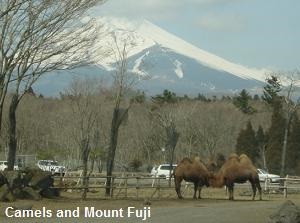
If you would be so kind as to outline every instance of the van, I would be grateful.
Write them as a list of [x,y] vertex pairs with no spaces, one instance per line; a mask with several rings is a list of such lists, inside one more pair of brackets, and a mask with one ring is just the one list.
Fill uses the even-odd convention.
[[[8,166],[8,162],[6,161],[0,161],[0,171],[5,171],[3,170],[7,169]],[[19,170],[19,169],[18,165],[14,165],[14,170]]]

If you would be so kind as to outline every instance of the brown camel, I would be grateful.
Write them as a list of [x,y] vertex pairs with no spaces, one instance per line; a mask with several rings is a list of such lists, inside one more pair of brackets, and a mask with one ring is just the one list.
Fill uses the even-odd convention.
[[244,183],[247,181],[249,181],[252,187],[253,193],[252,200],[256,199],[255,198],[257,188],[260,196],[260,200],[262,200],[262,195],[261,188],[257,171],[251,160],[249,159],[247,155],[243,154],[239,156],[236,154],[231,154],[228,158],[218,172],[218,173],[213,175],[209,180],[209,184],[213,187],[223,187],[224,185],[228,188],[229,194],[229,201],[234,199],[233,195],[234,183]]
[[196,199],[196,193],[199,188],[198,196],[198,199],[202,198],[201,197],[201,189],[203,185],[209,186],[208,182],[209,174],[209,173],[206,167],[200,160],[200,159],[195,158],[192,162],[192,160],[188,158],[183,158],[177,166],[174,171],[175,189],[177,193],[179,199],[183,199],[180,189],[182,180],[184,180],[187,182],[193,182],[194,184],[194,194],[193,198]]

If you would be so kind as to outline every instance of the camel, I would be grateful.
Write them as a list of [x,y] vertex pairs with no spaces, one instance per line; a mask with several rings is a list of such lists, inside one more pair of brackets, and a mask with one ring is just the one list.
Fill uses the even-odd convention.
[[231,154],[223,165],[217,173],[210,177],[209,184],[213,187],[223,187],[224,185],[228,188],[229,194],[229,200],[234,200],[233,193],[234,187],[234,183],[244,183],[247,181],[249,181],[252,187],[253,194],[252,199],[253,200],[255,199],[257,188],[259,192],[260,200],[262,200],[262,192],[257,171],[252,162],[247,155],[243,154],[239,156],[236,154]]
[[182,180],[184,180],[187,182],[193,182],[194,184],[194,193],[193,198],[196,199],[196,195],[198,188],[199,190],[198,195],[198,199],[201,199],[201,192],[202,186],[206,185],[208,188],[209,184],[208,183],[209,173],[206,167],[200,160],[200,159],[195,158],[192,162],[192,160],[188,158],[183,158],[180,162],[175,169],[173,173],[175,182],[175,189],[179,199],[183,199],[180,189]]

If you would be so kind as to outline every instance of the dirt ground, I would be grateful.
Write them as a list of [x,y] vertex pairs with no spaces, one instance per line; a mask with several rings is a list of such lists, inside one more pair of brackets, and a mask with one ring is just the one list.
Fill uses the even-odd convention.
[[[12,203],[0,203],[0,222],[28,223],[47,222],[52,223],[57,222],[68,223],[81,222],[85,223],[100,222],[160,222],[181,223],[185,221],[191,222],[220,223],[240,223],[267,222],[268,216],[275,212],[280,205],[285,201],[282,194],[263,194],[263,201],[251,201],[251,196],[242,196],[237,190],[235,194],[235,201],[228,201],[224,191],[222,190],[206,190],[203,191],[203,199],[199,200],[195,200],[191,199],[191,194],[186,194],[184,200],[178,200],[174,195],[170,196],[169,192],[165,192],[166,197],[160,199],[154,198],[151,201],[150,209],[144,205],[144,198],[136,199],[131,198],[123,199],[88,198],[86,201],[63,194],[61,198],[53,200],[47,199],[40,201],[19,200]],[[25,209],[32,205],[32,210],[43,210],[43,208],[52,212],[52,217],[36,217],[32,218],[22,217],[21,218],[15,217],[8,218],[5,213],[6,207],[17,207],[21,209]],[[115,216],[118,210],[123,209],[123,215],[108,217],[95,217],[86,216],[85,209],[91,210],[93,206],[100,216],[106,210],[116,210]],[[79,217],[56,217],[57,210],[79,210]],[[296,205],[300,206],[300,194],[290,194],[287,199],[292,200]],[[135,207],[129,210],[135,211],[139,211],[140,217],[136,217],[134,213],[128,218],[128,207]],[[9,211],[8,214],[11,215],[16,212]],[[147,216],[150,211],[151,216]],[[145,217],[145,221],[141,220]]]

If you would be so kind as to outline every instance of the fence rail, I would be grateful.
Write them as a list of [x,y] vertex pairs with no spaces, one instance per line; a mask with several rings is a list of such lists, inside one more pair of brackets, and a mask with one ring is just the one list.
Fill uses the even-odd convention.
[[[117,198],[123,193],[124,197],[127,198],[129,190],[135,190],[135,196],[137,199],[140,198],[140,190],[143,189],[152,190],[150,198],[153,198],[156,194],[158,198],[161,198],[161,190],[167,189],[174,188],[174,181],[173,177],[169,182],[169,179],[164,178],[160,177],[140,176],[127,175],[115,176],[92,175],[87,178],[87,186],[82,185],[83,180],[83,176],[77,173],[75,174],[69,173],[68,175],[62,176],[56,176],[55,179],[56,183],[54,188],[60,189],[71,190],[82,190],[101,189],[105,189],[109,188],[110,192],[110,196]],[[280,178],[278,183],[271,183],[269,179],[267,179],[261,183],[264,190],[270,193],[273,190],[283,191],[284,198],[287,198],[289,192],[295,191],[300,191],[300,177],[288,176]],[[183,187],[182,193],[188,190],[194,184],[186,183]],[[249,184],[236,184],[236,187],[249,187]],[[106,182],[109,177],[111,180],[111,185],[107,187]]]
[[282,178],[278,178],[278,182],[274,183],[272,183],[270,178],[266,178],[265,182],[264,183],[264,189],[265,191],[269,191],[279,189],[277,190],[282,190],[283,192],[284,197],[287,198],[289,190],[290,191],[300,191],[300,177],[298,176],[291,176],[287,175],[286,177]]
[[[149,189],[153,190],[150,198],[157,194],[158,198],[162,197],[161,196],[161,190],[165,189],[169,189],[174,187],[174,181],[172,178],[169,185],[169,181],[164,178],[160,177],[138,176],[91,176],[87,177],[87,186],[82,185],[83,180],[84,176],[78,175],[59,176],[55,176],[56,185],[52,188],[61,189],[81,190],[98,189],[105,189],[109,188],[111,197],[118,197],[124,191],[124,197],[127,198],[129,189],[133,189],[136,190],[135,195],[138,200],[140,193],[140,189]],[[111,185],[107,187],[106,183],[108,178],[112,179],[111,180]]]

